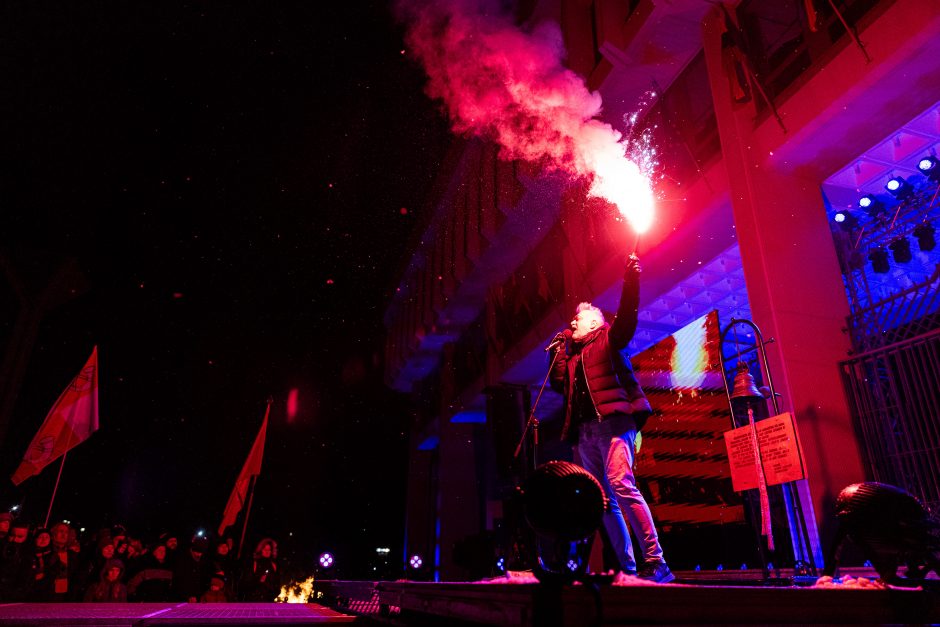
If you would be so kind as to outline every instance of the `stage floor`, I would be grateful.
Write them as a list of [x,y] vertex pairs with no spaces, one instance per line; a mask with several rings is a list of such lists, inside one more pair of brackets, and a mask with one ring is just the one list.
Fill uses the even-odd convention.
[[362,582],[320,581],[316,588],[323,595],[317,600],[342,610],[374,612],[398,625],[445,626],[494,625],[505,627],[587,627],[595,625],[876,625],[940,625],[940,589],[936,580],[929,582],[927,589],[900,589],[817,588],[789,585],[789,579],[778,579],[768,586],[757,577],[731,579],[733,573],[677,573],[683,583],[666,584],[602,585],[595,590],[586,585],[568,585],[559,589],[533,583],[466,583],[376,582],[367,602]]
[[86,603],[48,604],[34,603],[0,604],[0,625],[45,626],[55,627],[88,626],[131,627],[189,625],[301,625],[349,623],[357,621],[355,616],[338,612],[318,604],[234,603],[228,604],[148,603],[96,604]]
[[742,580],[704,583],[615,585],[552,587],[535,583],[436,583],[403,581],[387,582],[321,580],[316,582],[317,604],[0,604],[0,625],[70,626],[75,625],[121,626],[220,625],[262,625],[355,623],[369,625],[444,627],[491,625],[505,627],[587,627],[597,625],[855,625],[940,625],[940,592],[933,581],[927,589],[869,589],[797,587],[776,582],[772,587]]
[[554,590],[537,585],[487,584],[429,584],[383,583],[378,586],[379,601],[384,605],[399,607],[403,624],[418,622],[411,617],[436,618],[431,624],[446,625],[456,621],[487,625],[514,626],[575,627],[597,625],[919,625],[940,623],[940,597],[935,593],[916,590],[824,589],[741,586],[662,585],[602,587],[595,591],[586,586],[570,586]]

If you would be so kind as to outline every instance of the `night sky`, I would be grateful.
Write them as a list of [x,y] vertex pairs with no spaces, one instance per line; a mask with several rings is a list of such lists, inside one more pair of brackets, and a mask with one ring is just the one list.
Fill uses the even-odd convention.
[[[8,479],[53,401],[99,345],[101,430],[69,453],[53,515],[90,528],[120,522],[145,535],[169,527],[185,538],[199,526],[213,531],[263,416],[266,397],[274,397],[264,464],[249,528],[249,543],[270,534],[300,563],[323,549],[335,550],[349,577],[359,575],[377,545],[401,554],[408,421],[407,399],[382,386],[383,315],[415,229],[426,217],[421,207],[449,140],[445,121],[422,91],[424,74],[403,52],[402,33],[383,1],[231,3],[6,3],[0,16],[1,71],[0,259],[34,293],[65,260],[74,260],[79,274],[67,283],[75,292],[43,317],[0,448],[0,508],[21,502],[27,519],[43,522],[58,463],[16,489]],[[0,283],[0,343],[8,348],[19,306],[8,281]],[[290,388],[299,389],[299,415],[288,422],[284,405]]]

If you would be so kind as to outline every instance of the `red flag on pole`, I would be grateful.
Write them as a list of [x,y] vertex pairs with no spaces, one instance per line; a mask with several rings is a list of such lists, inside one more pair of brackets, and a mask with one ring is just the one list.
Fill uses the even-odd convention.
[[49,464],[86,439],[99,428],[98,409],[98,378],[97,347],[95,347],[90,357],[80,372],[62,393],[49,412],[42,425],[30,444],[21,463],[11,478],[14,484],[18,485],[28,478],[38,474]]
[[233,490],[228,500],[218,532],[220,536],[224,534],[225,529],[233,524],[245,503],[252,477],[256,477],[260,474],[264,448],[266,432],[271,403],[269,401],[263,422],[246,461],[237,479]]

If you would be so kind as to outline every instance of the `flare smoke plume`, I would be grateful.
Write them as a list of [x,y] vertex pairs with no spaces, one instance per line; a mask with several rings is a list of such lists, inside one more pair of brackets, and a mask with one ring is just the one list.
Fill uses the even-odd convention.
[[429,77],[428,95],[443,102],[455,132],[487,138],[500,145],[500,158],[525,160],[592,181],[589,193],[615,203],[637,232],[644,232],[652,220],[653,200],[649,182],[635,163],[627,158],[621,133],[597,118],[602,106],[600,94],[589,92],[582,78],[563,66],[564,48],[558,25],[548,22],[541,24],[529,34],[518,29],[505,16],[485,13],[482,5],[472,0],[404,0],[397,5],[408,26],[406,41],[410,53],[422,63]]

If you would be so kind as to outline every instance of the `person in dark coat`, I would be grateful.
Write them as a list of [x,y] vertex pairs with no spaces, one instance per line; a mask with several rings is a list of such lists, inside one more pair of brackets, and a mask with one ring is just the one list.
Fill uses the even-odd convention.
[[124,564],[120,559],[111,559],[106,562],[100,573],[100,580],[85,591],[84,602],[103,603],[113,602],[118,603],[127,601],[127,588],[123,582]]
[[42,602],[51,600],[52,592],[50,581],[47,577],[48,566],[51,562],[52,558],[51,535],[48,529],[40,528],[34,532],[32,553],[30,559],[30,568],[28,578],[28,587],[26,593],[26,600]]
[[29,530],[29,525],[21,521],[15,521],[5,541],[0,541],[0,600],[9,601],[23,601],[29,587],[30,564],[32,556],[31,552],[32,548],[28,542]]
[[672,581],[674,577],[666,564],[650,510],[636,483],[633,471],[637,433],[651,412],[650,406],[634,374],[625,350],[635,331],[638,320],[640,264],[635,254],[627,259],[617,314],[612,324],[607,323],[601,310],[590,303],[581,303],[568,329],[559,334],[551,375],[552,387],[565,395],[565,416],[562,437],[574,443],[575,459],[601,483],[610,503],[610,508],[604,517],[605,528],[624,571],[629,574],[636,573],[636,563],[625,517],[643,549],[645,566],[638,574],[645,579],[662,583]]
[[96,543],[96,548],[95,552],[82,567],[80,577],[83,589],[86,590],[95,585],[100,581],[100,576],[103,568],[108,561],[115,558],[115,548],[109,536],[100,536]]
[[222,537],[214,540],[210,545],[210,551],[207,556],[208,564],[208,575],[222,580],[223,585],[220,589],[228,596],[227,601],[234,601],[234,597],[232,587],[236,581],[235,572],[235,565],[230,552],[230,546],[227,538]]
[[75,532],[66,522],[56,523],[50,530],[52,539],[52,554],[46,569],[46,578],[51,589],[51,596],[49,600],[53,602],[68,602],[80,599],[78,591],[80,583],[80,549]]
[[172,598],[173,571],[167,560],[167,550],[165,545],[157,544],[149,553],[141,559],[143,566],[128,582],[128,595],[133,601],[142,602],[156,602],[167,601]]
[[191,542],[189,549],[178,556],[174,572],[173,585],[174,595],[176,599],[192,603],[196,603],[203,592],[208,588],[207,563],[204,556],[208,548],[208,540],[203,537],[194,537]]
[[250,561],[246,566],[243,573],[239,590],[242,600],[256,602],[273,602],[280,592],[280,575],[278,571],[276,542],[270,538],[264,538],[258,543]]

